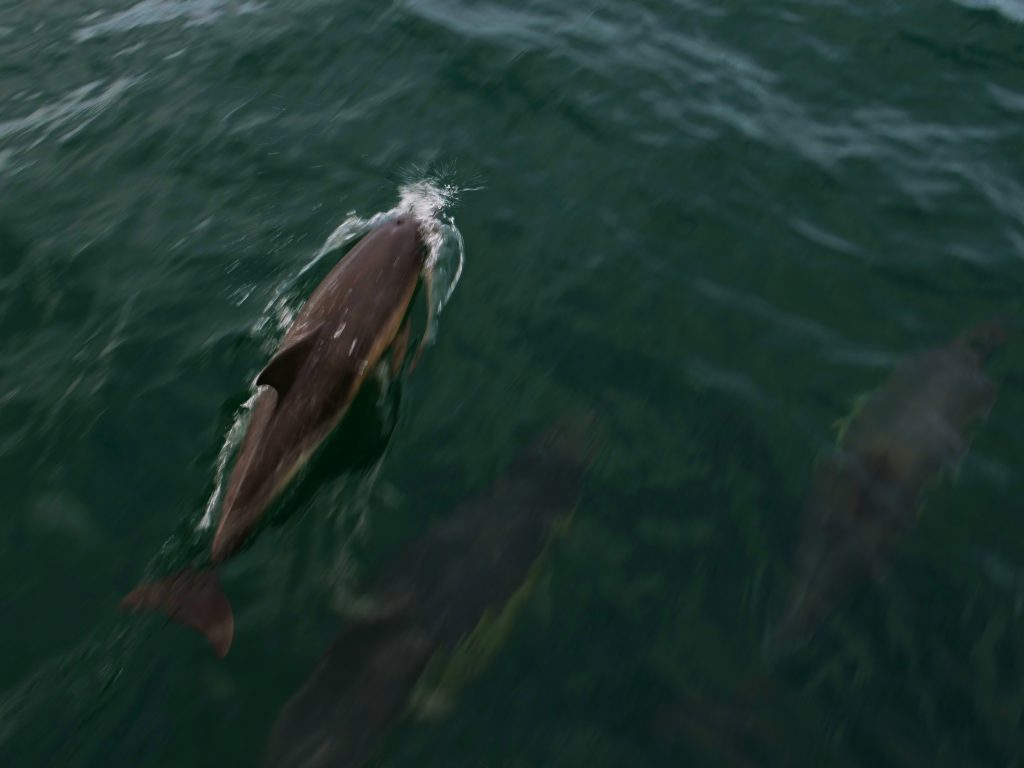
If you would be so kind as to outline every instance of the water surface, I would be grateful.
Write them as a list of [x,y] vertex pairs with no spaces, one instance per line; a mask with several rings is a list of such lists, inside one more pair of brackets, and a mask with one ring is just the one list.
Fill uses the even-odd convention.
[[[1024,352],[1012,342],[990,366],[1001,394],[956,477],[938,483],[883,583],[863,585],[837,606],[809,645],[783,666],[767,669],[758,650],[788,591],[802,500],[833,423],[904,358],[990,316],[1019,311],[1024,264],[1024,6],[1016,0],[734,3],[699,0],[579,1],[88,0],[77,2],[0,2],[0,340],[0,760],[5,765],[256,765],[277,712],[344,624],[346,607],[388,556],[494,479],[526,442],[570,407],[600,408],[606,449],[589,474],[571,534],[552,549],[537,591],[495,662],[443,720],[400,726],[378,753],[385,766],[821,765],[1013,765],[1024,756],[1024,544],[1021,461],[1024,451]],[[303,272],[340,224],[393,209],[407,185],[426,181],[463,190],[448,208],[465,242],[466,268],[419,369],[402,385],[398,424],[381,456],[359,471],[314,473],[303,496],[224,575],[237,612],[238,641],[223,663],[185,629],[117,615],[116,601],[156,564],[198,547],[193,533],[215,486],[227,436],[282,328],[277,299],[294,308],[332,257]],[[371,441],[369,421],[351,427],[352,442]]]

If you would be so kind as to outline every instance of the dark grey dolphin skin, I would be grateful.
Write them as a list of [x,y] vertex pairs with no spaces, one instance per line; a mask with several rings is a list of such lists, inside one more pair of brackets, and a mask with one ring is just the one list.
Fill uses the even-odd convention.
[[895,545],[914,525],[922,492],[944,472],[955,468],[968,449],[971,428],[989,412],[996,399],[996,388],[983,371],[984,362],[1006,338],[1001,323],[995,322],[969,329],[947,345],[915,356],[898,367],[887,382],[846,419],[836,451],[820,459],[805,507],[803,534],[797,551],[794,586],[786,614],[765,640],[764,653],[770,659],[786,655],[809,636],[832,604],[848,588],[865,577],[882,578]]
[[416,221],[408,215],[389,222],[372,231],[334,268],[310,296],[279,345],[278,350],[255,382],[262,388],[253,406],[250,422],[225,495],[223,509],[211,549],[211,561],[218,564],[237,550],[268,506],[321,443],[337,425],[367,377],[399,334],[424,265],[425,252]]
[[[417,220],[407,214],[386,222],[371,231],[336,265],[309,297],[256,382],[260,389],[252,408],[250,422],[228,484],[208,564],[216,567],[239,549],[273,501],[342,418],[368,375],[373,372],[389,347],[393,352],[393,370],[404,360],[408,338],[407,313],[424,268],[426,252]],[[190,571],[164,581],[141,585],[122,600],[121,608],[132,611],[157,609],[203,633],[221,658],[228,652],[233,634],[233,613],[213,570],[197,572]]]
[[500,625],[507,622],[493,616],[509,609],[550,538],[554,527],[567,519],[576,505],[591,450],[586,426],[576,420],[555,425],[527,449],[489,492],[461,504],[448,519],[411,546],[380,576],[373,591],[386,607],[375,619],[356,622],[330,648],[299,691],[286,703],[273,729],[265,766],[315,768],[358,766],[371,756],[384,732],[410,708],[414,690],[421,690],[424,671],[451,657],[487,617]]

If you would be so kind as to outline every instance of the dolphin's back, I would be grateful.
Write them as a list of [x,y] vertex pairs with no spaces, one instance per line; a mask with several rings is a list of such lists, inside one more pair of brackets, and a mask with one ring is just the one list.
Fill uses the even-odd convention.
[[521,455],[490,491],[464,502],[448,518],[410,548],[391,572],[384,577],[385,591],[392,595],[416,589],[423,621],[436,626],[440,643],[451,652],[476,626],[485,611],[499,611],[520,586],[551,536],[552,528],[572,511],[580,491],[585,464],[577,457],[552,455],[540,440]]
[[414,286],[423,265],[425,252],[417,221],[412,216],[401,216],[379,226],[364,237],[328,274],[311,294],[281,342],[281,348],[286,347],[313,325],[327,322],[336,330],[341,323],[346,323],[346,331],[341,335],[347,340],[358,340],[361,330],[364,336],[386,323],[395,306],[409,291],[410,282]]
[[900,366],[886,384],[871,398],[851,425],[841,447],[851,455],[866,459],[884,456],[891,474],[889,482],[901,483],[912,498],[919,494],[927,483],[942,471],[954,467],[966,451],[970,427],[990,409],[995,399],[996,390],[975,359],[953,344],[921,355]]

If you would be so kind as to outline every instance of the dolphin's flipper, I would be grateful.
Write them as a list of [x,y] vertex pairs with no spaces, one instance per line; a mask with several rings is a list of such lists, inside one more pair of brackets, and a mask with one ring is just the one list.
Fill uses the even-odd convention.
[[172,620],[197,630],[208,640],[219,658],[225,657],[232,643],[234,628],[234,619],[230,604],[215,571],[184,571],[165,580],[140,585],[122,599],[119,606],[123,611],[136,612],[155,610],[162,612]]
[[390,365],[389,372],[392,379],[396,378],[400,372],[408,351],[409,342],[411,330],[408,318],[402,326],[392,343]]
[[277,391],[279,401],[286,396],[313,347],[315,340],[320,329],[320,324],[306,331],[293,342],[276,353],[256,379],[257,386],[270,386]]
[[426,326],[421,339],[409,368],[410,375],[416,368],[420,358],[427,344],[430,340],[433,331],[434,313],[433,290],[433,274],[428,268],[423,275],[425,290],[425,294],[427,313]]

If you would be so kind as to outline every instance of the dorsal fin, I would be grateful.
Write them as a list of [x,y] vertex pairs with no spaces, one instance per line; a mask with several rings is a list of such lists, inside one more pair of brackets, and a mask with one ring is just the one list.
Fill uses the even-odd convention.
[[279,400],[286,396],[312,349],[320,328],[319,324],[306,331],[287,346],[277,352],[256,379],[257,386],[271,386],[277,391]]

